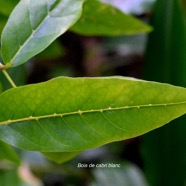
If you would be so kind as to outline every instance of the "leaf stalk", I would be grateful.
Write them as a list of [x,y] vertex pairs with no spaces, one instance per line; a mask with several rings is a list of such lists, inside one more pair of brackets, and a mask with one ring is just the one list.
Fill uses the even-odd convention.
[[5,69],[2,69],[2,71],[5,76],[13,88],[16,88],[17,87],[12,79]]
[[1,62],[0,65],[0,70],[6,69],[5,68],[5,64],[4,66]]

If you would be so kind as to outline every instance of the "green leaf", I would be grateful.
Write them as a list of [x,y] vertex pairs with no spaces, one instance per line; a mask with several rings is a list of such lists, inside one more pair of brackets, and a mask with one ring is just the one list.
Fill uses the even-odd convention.
[[35,55],[42,51],[54,41],[58,37],[62,34],[71,26],[75,23],[80,16],[84,0],[39,0],[41,1],[33,0],[21,0],[12,13],[2,33],[2,40],[1,38],[2,46],[2,56],[7,68],[17,66],[25,62]]
[[[186,87],[186,80],[185,76],[186,72],[186,30],[185,23],[186,17],[184,14],[182,5],[179,0],[164,0],[166,1],[157,0],[156,4],[154,8],[151,22],[154,30],[149,36],[145,61],[145,78],[150,80],[169,83]],[[171,186],[178,185],[185,185],[186,161],[185,155],[186,153],[186,140],[185,136],[186,132],[186,127],[185,123],[186,117],[182,117],[172,122],[168,126],[161,128],[146,135],[142,139],[142,154],[144,169],[151,186],[162,186],[167,185]]]
[[77,155],[81,153],[82,152],[43,152],[43,153],[48,159],[57,163],[63,163],[68,161],[72,159],[77,156]]
[[0,83],[0,95],[2,92],[3,88],[1,82]]
[[21,163],[20,162],[20,160],[18,154],[11,148],[13,147],[11,147],[7,144],[2,141],[0,141],[0,150],[1,148],[0,153],[0,160],[7,160],[17,164]]
[[80,34],[87,35],[106,35],[108,36],[128,34],[134,34],[151,31],[151,27],[133,17],[123,13],[110,5],[102,3],[96,0],[87,0],[84,5],[83,12],[83,14],[80,19],[71,29],[71,30]]
[[9,1],[5,0],[1,0],[0,13],[5,14],[3,15],[9,16],[11,12],[16,5],[19,1],[20,0],[7,0]]
[[59,57],[64,55],[64,49],[58,40],[56,40],[43,51],[37,55],[37,59],[38,58],[41,60],[51,60],[56,58],[60,58]]
[[1,33],[8,19],[8,17],[0,13],[0,36],[1,34]]
[[30,85],[11,89],[0,95],[0,139],[20,148],[29,150],[47,152],[70,152],[81,151],[97,147],[110,142],[136,137],[161,126],[182,115],[186,112],[186,89],[169,85],[143,81],[129,78],[118,77],[112,78],[68,78],[62,77],[51,80],[47,82],[34,85]]
[[22,183],[22,182],[18,174],[18,169],[16,168],[9,170],[1,170],[0,173],[0,185],[5,186],[23,186]]

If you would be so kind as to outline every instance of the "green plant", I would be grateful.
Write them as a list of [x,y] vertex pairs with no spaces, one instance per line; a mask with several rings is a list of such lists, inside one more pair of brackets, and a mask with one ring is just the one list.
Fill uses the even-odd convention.
[[[161,126],[186,113],[186,89],[166,84],[157,83],[122,77],[90,78],[76,78],[58,77],[47,82],[17,87],[8,74],[6,70],[20,65],[24,63],[43,50],[68,29],[78,33],[89,35],[93,34],[100,35],[108,35],[131,34],[150,31],[150,27],[129,16],[122,13],[110,6],[101,3],[97,1],[87,0],[58,0],[54,1],[40,0],[39,2],[35,0],[21,0],[11,14],[2,32],[1,39],[1,49],[2,61],[0,68],[7,78],[13,87],[0,95],[0,139],[9,144],[25,150],[36,151],[40,151],[50,158],[58,162],[62,162],[71,158],[79,153],[88,149],[95,148],[110,142],[136,137]],[[125,20],[119,25],[109,19]],[[12,151],[3,143],[2,148],[8,151]],[[83,14],[81,18],[80,17],[82,10],[83,3],[84,3]],[[9,161],[17,158],[8,157]],[[91,11],[92,7],[97,11]],[[116,16],[109,16],[111,14]]]
[[[153,81],[163,82],[185,87],[186,85],[185,77],[186,69],[185,63],[186,59],[186,35],[185,18],[182,1],[172,0],[166,0],[164,1],[158,0],[153,10],[153,15],[151,19],[151,23],[154,29],[149,35],[145,59],[145,79]],[[185,173],[186,169],[185,158],[186,149],[185,136],[186,131],[185,122],[185,116],[173,121],[168,125],[143,136],[142,139],[141,147],[143,154],[144,169],[151,185],[157,185],[162,186],[167,184],[171,186],[178,185],[185,185]],[[178,173],[174,173],[176,169]]]

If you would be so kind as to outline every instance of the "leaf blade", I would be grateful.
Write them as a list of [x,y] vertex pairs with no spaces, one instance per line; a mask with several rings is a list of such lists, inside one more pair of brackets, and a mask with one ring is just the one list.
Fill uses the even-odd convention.
[[[21,0],[18,4],[12,13],[2,33],[1,44],[2,42],[2,56],[5,63],[7,67],[14,67],[19,65],[23,63],[46,48],[48,46],[58,37],[67,30],[70,26],[74,24],[80,16],[84,0],[63,0],[57,1],[48,0],[50,1],[44,0],[39,1],[33,0]],[[54,7],[52,7],[54,2],[57,2]]]
[[35,85],[30,85],[18,88],[12,89],[0,95],[0,103],[1,107],[0,114],[0,139],[5,141],[20,148],[45,152],[66,152],[83,151],[87,149],[94,148],[110,142],[131,138],[145,133],[159,127],[184,114],[186,110],[186,91],[184,88],[176,87],[170,85],[119,77],[113,78],[57,78],[47,82]]
[[82,152],[56,152],[58,153],[52,152],[43,152],[42,154],[48,158],[50,160],[55,162],[59,164],[69,161],[74,158],[79,154]]

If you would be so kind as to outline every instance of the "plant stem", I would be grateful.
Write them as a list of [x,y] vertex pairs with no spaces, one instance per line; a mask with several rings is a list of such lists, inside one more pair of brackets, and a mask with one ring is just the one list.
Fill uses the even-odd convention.
[[2,71],[9,82],[13,88],[16,88],[17,87],[9,75],[5,69],[2,70]]

